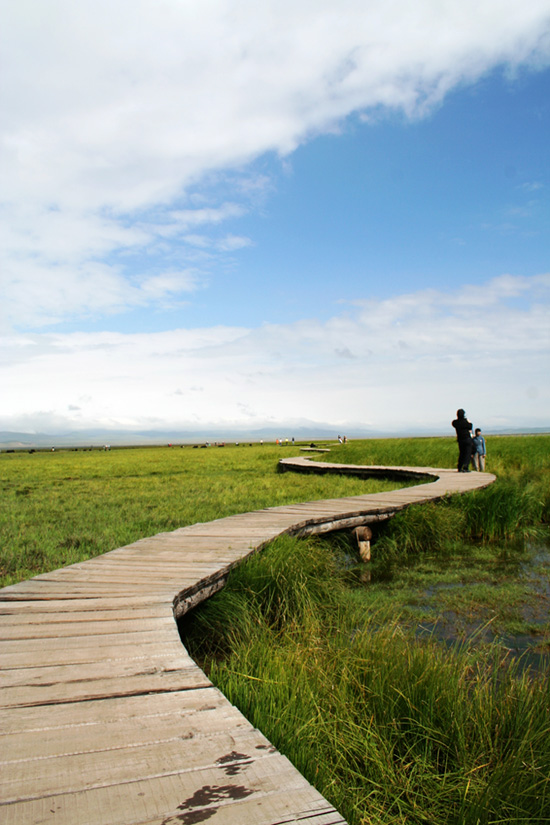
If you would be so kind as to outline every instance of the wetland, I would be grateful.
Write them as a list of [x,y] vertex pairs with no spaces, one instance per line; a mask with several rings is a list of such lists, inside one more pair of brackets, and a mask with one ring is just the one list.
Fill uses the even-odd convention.
[[[550,567],[548,549],[550,514],[550,435],[488,437],[488,470],[497,474],[497,482],[484,490],[410,508],[377,528],[372,542],[373,562],[362,565],[350,533],[305,539],[282,537],[233,571],[225,589],[185,617],[179,628],[185,645],[222,691],[286,755],[352,825],[550,823],[550,695],[548,663]],[[277,461],[287,449],[267,444],[197,450],[168,448],[0,455],[0,561],[4,585],[99,554],[142,537],[200,521],[278,504],[393,489],[397,482],[277,473]],[[331,462],[455,467],[457,446],[452,438],[368,439],[341,445],[327,442]]]

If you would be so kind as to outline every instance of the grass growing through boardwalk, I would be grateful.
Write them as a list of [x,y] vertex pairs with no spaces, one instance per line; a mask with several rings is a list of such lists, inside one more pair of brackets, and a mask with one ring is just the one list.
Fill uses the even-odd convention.
[[[491,488],[438,503],[408,508],[378,532],[373,548],[375,562],[369,569],[349,562],[353,551],[348,538],[295,540],[284,538],[234,571],[227,588],[184,620],[182,631],[186,644],[208,671],[216,684],[354,825],[424,823],[501,823],[550,822],[550,684],[547,666],[535,675],[502,646],[502,634],[529,632],[538,634],[538,649],[549,649],[550,565],[546,559],[535,565],[531,541],[541,541],[549,515],[550,438],[490,440],[493,467],[503,475]],[[426,439],[389,445],[396,464],[445,464],[435,451],[428,461],[420,461]],[[367,442],[340,449],[338,455],[363,463],[384,463],[377,444]],[[456,447],[433,438],[430,451],[440,443],[454,461]],[[525,620],[535,606],[540,612],[530,628]],[[435,628],[451,621],[451,632],[439,634]],[[521,572],[529,564],[530,575]]]
[[295,502],[389,490],[401,485],[396,481],[363,480],[333,476],[310,476],[277,472],[277,460],[291,450],[266,444],[203,449],[183,448],[130,449],[109,451],[61,451],[53,453],[0,454],[0,585],[4,586],[103,553],[141,538],[197,522],[204,522],[235,513]]

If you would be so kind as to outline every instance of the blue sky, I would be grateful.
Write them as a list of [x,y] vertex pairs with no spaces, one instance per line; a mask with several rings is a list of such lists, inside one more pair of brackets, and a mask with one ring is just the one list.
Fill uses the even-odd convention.
[[[499,72],[474,87],[458,90],[429,116],[409,123],[402,117],[390,117],[373,124],[358,123],[353,117],[342,125],[342,134],[319,137],[299,149],[290,157],[288,174],[278,176],[277,188],[262,214],[247,221],[244,233],[254,239],[254,245],[242,253],[237,289],[249,308],[246,291],[251,290],[255,314],[264,320],[275,321],[281,314],[281,301],[290,317],[297,320],[310,307],[316,317],[328,317],[339,300],[366,297],[382,298],[424,288],[450,288],[461,283],[479,283],[503,273],[536,274],[548,268],[549,233],[548,160],[547,138],[550,134],[550,75],[548,71],[511,83]],[[269,278],[275,305],[269,305],[254,287],[259,272]]]
[[166,0],[163,16],[149,0],[138,5],[55,1],[46,20],[36,0],[27,1],[8,9],[3,50],[9,68],[2,89],[3,241],[0,380],[6,391],[0,410],[0,430],[59,431],[103,427],[133,430],[280,427],[282,436],[299,426],[338,431],[444,432],[459,405],[484,429],[550,426],[549,358],[550,226],[550,4],[535,0],[523,9],[517,3],[452,1],[361,5],[355,2],[242,3]]

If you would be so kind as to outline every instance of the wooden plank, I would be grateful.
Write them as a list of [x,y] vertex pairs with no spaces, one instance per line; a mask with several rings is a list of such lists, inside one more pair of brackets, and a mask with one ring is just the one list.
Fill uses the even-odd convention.
[[[3,825],[19,825],[32,822],[44,825],[74,825],[78,823],[100,823],[104,825],[133,825],[138,822],[153,825],[171,825],[178,822],[188,823],[209,820],[215,825],[259,825],[266,823],[296,822],[313,811],[327,813],[331,809],[326,802],[281,755],[269,753],[243,768],[238,775],[228,775],[231,765],[204,767],[195,770],[169,771],[162,775],[133,779],[123,784],[106,781],[104,786],[87,788],[75,793],[51,794],[43,797],[29,796],[3,808]],[[341,818],[332,821],[343,823]]]
[[[128,632],[124,634],[100,634],[87,638],[86,643],[89,647],[101,647],[118,646],[124,643],[129,651],[144,643],[167,643],[178,639],[177,628],[174,623],[173,630],[167,626],[163,626],[159,629],[134,632]],[[48,638],[43,638],[38,641],[31,639],[0,641],[0,655],[8,654],[16,651],[26,652],[30,657],[44,654],[45,657],[49,651],[60,649],[80,649],[84,643],[79,635],[60,638],[56,637]]]
[[[145,747],[150,744],[172,741],[184,741],[201,737],[250,729],[250,724],[237,709],[232,706],[220,695],[220,704],[204,709],[193,708],[187,711],[183,707],[185,699],[180,699],[177,711],[163,714],[157,713],[138,717],[121,715],[116,719],[101,723],[92,722],[85,725],[67,724],[62,727],[20,731],[0,737],[3,752],[9,751],[9,759],[0,760],[0,767],[2,771],[8,762],[17,763],[31,759],[38,760],[49,758],[103,751],[107,749]],[[196,695],[200,690],[165,695],[183,697]],[[122,706],[118,713],[125,713]]]
[[[4,741],[2,735],[24,732],[35,732],[41,735],[49,730],[63,730],[72,728],[91,729],[95,726],[103,726],[121,720],[134,721],[137,726],[145,718],[179,715],[183,716],[212,709],[219,709],[224,705],[231,707],[223,695],[210,684],[205,688],[158,694],[143,694],[127,697],[108,697],[99,702],[92,700],[74,703],[51,705],[46,709],[39,707],[30,707],[0,708],[0,742]],[[9,751],[3,749],[1,753],[4,759],[10,759]],[[27,756],[33,755],[31,750]]]
[[182,529],[186,532],[176,531],[172,534],[162,534],[157,537],[151,537],[123,547],[113,549],[99,558],[106,559],[122,555],[137,554],[154,550],[158,552],[162,550],[176,552],[194,548],[205,550],[223,549],[228,546],[237,548],[246,543],[246,539],[239,535],[232,536],[229,545],[226,537],[218,534],[222,531],[216,528],[204,529],[205,525],[201,525],[201,530],[197,531],[192,527]]
[[66,588],[60,592],[54,593],[47,588],[41,588],[35,592],[29,592],[29,588],[15,585],[0,590],[0,608],[8,612],[18,609],[20,605],[34,605],[31,609],[48,611],[51,607],[55,610],[61,606],[80,605],[81,609],[109,609],[113,606],[133,606],[141,608],[147,606],[166,606],[166,600],[165,593],[157,594],[140,593],[139,599],[132,599],[132,604],[128,605],[128,593],[106,595],[101,593],[95,594],[78,594]]
[[99,608],[86,601],[82,602],[75,600],[56,601],[37,604],[33,601],[26,601],[0,603],[1,628],[8,628],[12,625],[22,626],[26,625],[41,624],[45,622],[56,622],[87,623],[91,619],[98,621],[157,619],[173,619],[173,612],[169,604],[165,602],[144,606],[113,603],[104,604]]
[[76,622],[72,616],[59,620],[37,621],[38,617],[34,617],[34,621],[15,623],[3,624],[2,636],[4,641],[20,639],[31,639],[73,637],[83,638],[100,634],[125,634],[129,632],[147,631],[163,629],[167,625],[174,626],[174,616],[160,617],[151,617],[139,619],[128,618],[124,619],[107,617],[99,619],[95,613],[94,618]]
[[[226,561],[230,563],[252,549],[248,545],[237,550],[225,549],[201,550],[197,551],[190,548],[178,552],[162,550],[155,551],[154,556],[162,572],[177,572],[182,565],[220,564]],[[126,558],[122,556],[116,558],[98,559],[94,566],[98,570],[105,571],[127,569],[130,575],[141,570],[151,570],[151,555],[139,554],[141,555],[130,555]],[[70,569],[81,569],[73,565]]]
[[147,586],[162,589],[163,593],[175,592],[181,587],[181,583],[195,583],[202,578],[206,579],[228,570],[233,565],[186,565],[182,563],[181,568],[177,573],[165,575],[157,571],[150,571],[149,575],[144,571],[139,574],[132,575],[128,573],[125,577],[123,572],[106,574],[93,568],[89,568],[82,572],[78,571],[73,571],[68,568],[50,576],[48,581],[53,584],[71,585],[74,580],[78,586],[82,584],[82,577],[85,576],[86,587],[109,588],[122,587],[126,584],[126,592],[129,594],[137,590],[146,590]]
[[79,647],[73,646],[69,647],[61,646],[54,649],[48,649],[42,656],[37,652],[31,657],[28,649],[20,650],[16,647],[9,652],[2,652],[2,672],[20,668],[34,669],[48,665],[63,665],[115,661],[119,660],[130,661],[149,661],[153,664],[156,660],[169,655],[174,655],[175,649],[186,650],[176,639],[165,642],[160,642],[155,638],[147,642],[140,641],[139,646],[129,644],[122,639],[119,644],[112,644],[107,647],[86,644]]
[[[50,795],[52,788],[50,774],[54,773],[56,794],[80,793],[84,790],[131,782],[136,778],[151,779],[181,771],[200,772],[209,769],[217,770],[225,777],[242,773],[256,762],[271,756],[269,744],[259,732],[248,726],[215,731],[206,735],[188,736],[182,735],[129,746],[114,739],[109,739],[110,728],[106,728],[106,737],[100,749],[47,758],[28,759],[3,763],[2,768],[3,802]],[[264,746],[263,750],[257,749],[259,744]]]
[[144,693],[151,693],[193,689],[208,686],[210,682],[197,665],[190,665],[175,671],[165,671],[161,669],[145,668],[144,672],[122,678],[116,676],[110,677],[41,684],[20,685],[15,687],[0,687],[0,704],[6,708],[19,706],[46,705],[94,699],[100,700],[112,696],[129,696]]
[[236,542],[228,538],[223,541],[221,537],[213,537],[209,539],[204,539],[200,537],[190,537],[182,547],[168,547],[163,544],[156,547],[124,549],[124,553],[112,553],[80,563],[79,567],[88,566],[93,562],[94,566],[107,567],[123,563],[139,565],[150,560],[153,556],[168,565],[172,564],[176,566],[183,560],[188,559],[195,560],[199,562],[225,556],[232,558],[249,549],[250,543],[248,539],[241,542]]
[[225,537],[232,541],[240,538],[248,540],[270,534],[276,535],[280,531],[285,529],[291,522],[290,518],[280,515],[272,509],[263,511],[257,511],[247,514],[247,518],[240,516],[238,521],[229,517],[230,524],[225,525],[220,522],[213,522],[209,524],[204,524],[189,529],[189,536],[200,536],[214,539]]
[[137,676],[157,676],[196,667],[182,645],[179,651],[174,649],[161,657],[143,658],[121,658],[78,663],[74,662],[61,665],[43,664],[39,667],[10,668],[4,671],[0,691],[0,704],[5,689],[19,686],[24,687],[48,687],[73,682],[90,682],[94,680],[117,679],[124,681]]
[[[128,598],[129,592],[129,586],[122,588],[119,582],[112,585],[107,581],[102,583],[93,582],[87,584],[84,577],[72,583],[70,592],[67,591],[67,582],[50,580],[45,577],[30,579],[13,591],[5,587],[6,592],[2,594],[3,599],[9,600],[10,596],[17,598],[23,595],[27,598],[63,598],[72,599],[76,597],[85,598],[123,597]],[[155,600],[159,597],[166,596],[166,586],[157,586],[153,580],[149,589],[144,588],[132,588],[132,597],[140,600],[149,598]]]

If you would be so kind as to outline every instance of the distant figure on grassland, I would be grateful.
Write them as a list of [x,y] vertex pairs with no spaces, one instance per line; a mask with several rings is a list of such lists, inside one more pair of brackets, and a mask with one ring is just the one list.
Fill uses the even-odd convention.
[[452,423],[456,433],[459,450],[458,464],[457,468],[459,472],[468,472],[472,454],[473,444],[471,434],[472,428],[472,424],[466,417],[464,409],[457,409],[457,417]]
[[484,437],[481,434],[481,429],[476,427],[473,441],[472,439],[473,449],[472,460],[476,470],[482,472],[485,470],[486,451],[486,445]]

